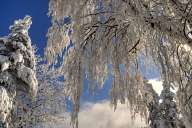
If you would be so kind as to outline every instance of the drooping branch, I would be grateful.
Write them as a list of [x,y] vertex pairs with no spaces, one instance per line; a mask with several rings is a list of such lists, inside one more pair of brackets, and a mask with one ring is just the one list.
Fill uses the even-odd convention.
[[[83,9],[79,10],[78,5],[76,10],[72,11],[66,7],[62,8],[65,5],[69,5],[68,7],[76,6],[75,3],[68,1],[51,1],[50,4],[51,12],[58,15],[52,15],[53,23],[56,18],[62,19],[65,15],[70,15],[73,22],[69,25],[73,32],[67,35],[74,46],[65,57],[63,62],[62,69],[64,76],[70,74],[72,79],[64,79],[76,89],[82,89],[83,85],[76,82],[73,83],[68,81],[80,81],[75,78],[77,76],[83,76],[83,73],[86,72],[87,78],[92,81],[91,86],[100,85],[109,73],[108,67],[111,63],[112,67],[113,84],[111,90],[112,102],[115,107],[118,100],[123,102],[125,98],[127,98],[133,111],[138,112],[138,108],[141,113],[146,109],[139,104],[138,101],[143,99],[141,92],[143,83],[142,79],[145,77],[141,71],[143,66],[141,63],[147,57],[151,58],[143,63],[148,63],[148,61],[153,61],[159,69],[162,79],[168,81],[168,85],[179,88],[177,100],[179,104],[183,104],[185,98],[191,96],[191,59],[191,39],[190,35],[191,31],[191,2],[186,0],[115,0],[98,1],[94,0],[90,0],[85,4]],[[57,41],[49,42],[48,40],[48,47],[53,54],[51,54],[46,58],[56,58],[60,50],[52,46],[59,44]],[[77,72],[82,74],[77,75],[75,71],[71,73],[72,67],[81,67],[83,72]],[[179,110],[181,107],[185,116],[188,110],[191,114],[190,106],[185,107],[185,108],[179,105]],[[70,88],[69,92],[74,96],[81,96],[78,94]],[[74,101],[75,106],[80,101]],[[192,116],[187,116],[189,121]],[[80,61],[82,63],[76,63],[76,60]],[[59,5],[60,9],[54,7]],[[150,68],[151,64],[146,66]],[[84,4],[84,0],[80,1]],[[50,32],[48,35],[54,34]],[[68,29],[66,26],[66,32]]]

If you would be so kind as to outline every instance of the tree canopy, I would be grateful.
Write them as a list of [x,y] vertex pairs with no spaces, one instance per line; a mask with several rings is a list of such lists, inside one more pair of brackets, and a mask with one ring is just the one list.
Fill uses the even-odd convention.
[[[113,83],[110,93],[111,97],[111,103],[116,106],[119,99],[123,104],[127,98],[134,113],[139,111],[141,115],[146,116],[146,105],[142,102],[145,98],[143,91],[145,77],[140,70],[144,64],[148,69],[152,65],[156,66],[160,72],[162,80],[167,83],[168,88],[178,88],[177,95],[177,105],[180,113],[184,116],[186,123],[190,123],[192,119],[192,64],[192,55],[191,51],[192,33],[192,15],[191,11],[192,7],[192,0],[104,0],[79,0],[78,2],[75,0],[49,0],[49,15],[52,19],[52,24],[47,34],[48,40],[45,55],[50,65],[57,65],[56,60],[63,61],[57,68],[59,68],[59,73],[64,75],[65,82],[64,83],[66,95],[72,99],[74,106],[72,117],[73,124],[77,124],[77,115],[79,111],[79,102],[83,86],[83,76],[86,76],[91,81],[90,86],[91,90],[94,91],[95,86],[102,86],[109,72],[109,65],[112,65]],[[120,65],[123,65],[123,73],[121,70]],[[63,58],[59,59],[63,54]]]

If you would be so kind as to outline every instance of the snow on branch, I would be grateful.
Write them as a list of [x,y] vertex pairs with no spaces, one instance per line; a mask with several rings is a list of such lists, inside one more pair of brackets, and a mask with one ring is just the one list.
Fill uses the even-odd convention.
[[1,94],[0,98],[0,124],[6,124],[2,127],[11,127],[11,119],[12,115],[11,112],[15,106],[13,103],[17,94],[17,91],[24,91],[27,95],[28,93],[32,99],[36,96],[38,83],[36,78],[35,59],[34,51],[32,47],[30,38],[28,35],[28,31],[32,22],[31,17],[27,15],[24,19],[20,19],[15,21],[13,25],[9,28],[11,32],[7,37],[0,38],[0,90]]

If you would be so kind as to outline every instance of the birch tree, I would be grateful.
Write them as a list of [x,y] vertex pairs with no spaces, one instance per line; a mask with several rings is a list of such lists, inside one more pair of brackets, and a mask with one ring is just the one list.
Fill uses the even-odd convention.
[[[90,87],[93,92],[96,86],[102,87],[105,80],[109,72],[108,66],[112,64],[113,83],[110,91],[111,99],[111,103],[116,107],[119,100],[123,103],[128,99],[133,114],[138,112],[144,117],[148,118],[148,110],[147,105],[142,101],[145,101],[144,88],[145,88],[144,79],[144,75],[141,71],[142,64],[139,62],[143,62],[150,67],[151,63],[155,64],[160,72],[162,80],[166,82],[165,89],[178,88],[176,95],[178,113],[183,116],[186,127],[192,126],[191,122],[192,118],[192,71],[192,54],[191,49],[192,35],[191,31],[192,15],[191,11],[192,7],[192,0],[105,0],[49,0],[49,15],[52,19],[52,25],[49,29],[47,34],[48,40],[45,52],[46,57],[50,65],[55,66],[57,61],[61,62],[58,73],[64,75],[65,80],[64,84],[66,96],[70,97],[73,103],[72,123],[76,128],[78,123],[77,117],[79,110],[80,96],[83,89],[83,75],[91,81]],[[120,65],[124,65],[124,71],[121,73]],[[64,58],[62,58],[62,52],[66,50]]]

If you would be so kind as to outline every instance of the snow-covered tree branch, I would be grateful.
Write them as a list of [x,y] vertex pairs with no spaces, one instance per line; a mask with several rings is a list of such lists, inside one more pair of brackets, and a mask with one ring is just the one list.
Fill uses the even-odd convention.
[[11,124],[13,124],[14,120],[17,116],[16,114],[15,116],[15,109],[17,109],[17,101],[16,97],[18,93],[16,92],[20,91],[24,92],[28,95],[33,99],[34,99],[37,93],[38,85],[38,83],[36,77],[36,71],[35,64],[36,66],[34,51],[31,45],[31,41],[29,36],[28,35],[28,29],[29,29],[32,22],[31,17],[27,15],[24,19],[20,19],[15,21],[13,25],[10,28],[11,33],[7,36],[0,39],[0,84],[0,96],[1,94],[0,101],[0,127],[5,128],[15,127]]
[[[192,68],[191,62],[192,62],[191,42],[192,42],[191,34],[192,12],[191,14],[192,2],[189,0],[105,0],[81,0],[77,2],[74,0],[50,0],[49,5],[49,14],[52,18],[52,25],[49,29],[47,36],[49,37],[45,54],[49,63],[53,65],[64,49],[67,49],[67,52],[60,67],[61,71],[60,74],[63,74],[65,78],[65,93],[72,99],[74,107],[74,113],[72,117],[73,124],[78,125],[77,117],[79,110],[79,103],[80,97],[83,87],[83,77],[85,72],[88,79],[93,82],[89,85],[94,89],[98,85],[102,86],[106,78],[110,71],[108,67],[112,64],[113,84],[110,92],[112,105],[116,106],[119,99],[123,104],[126,98],[128,100],[132,110],[137,113],[141,113],[145,117],[148,110],[146,104],[139,102],[145,100],[143,88],[144,86],[144,75],[141,71],[142,66],[140,62],[144,62],[150,69],[149,61],[156,65],[161,73],[162,80],[166,82],[169,88],[178,88],[176,95],[177,107],[178,111],[185,118],[184,122],[186,126],[192,126],[191,122],[192,118],[192,100],[191,96],[192,92],[191,78]],[[122,64],[124,68],[122,74],[120,67]],[[72,47],[68,49],[69,46],[73,46]]]

